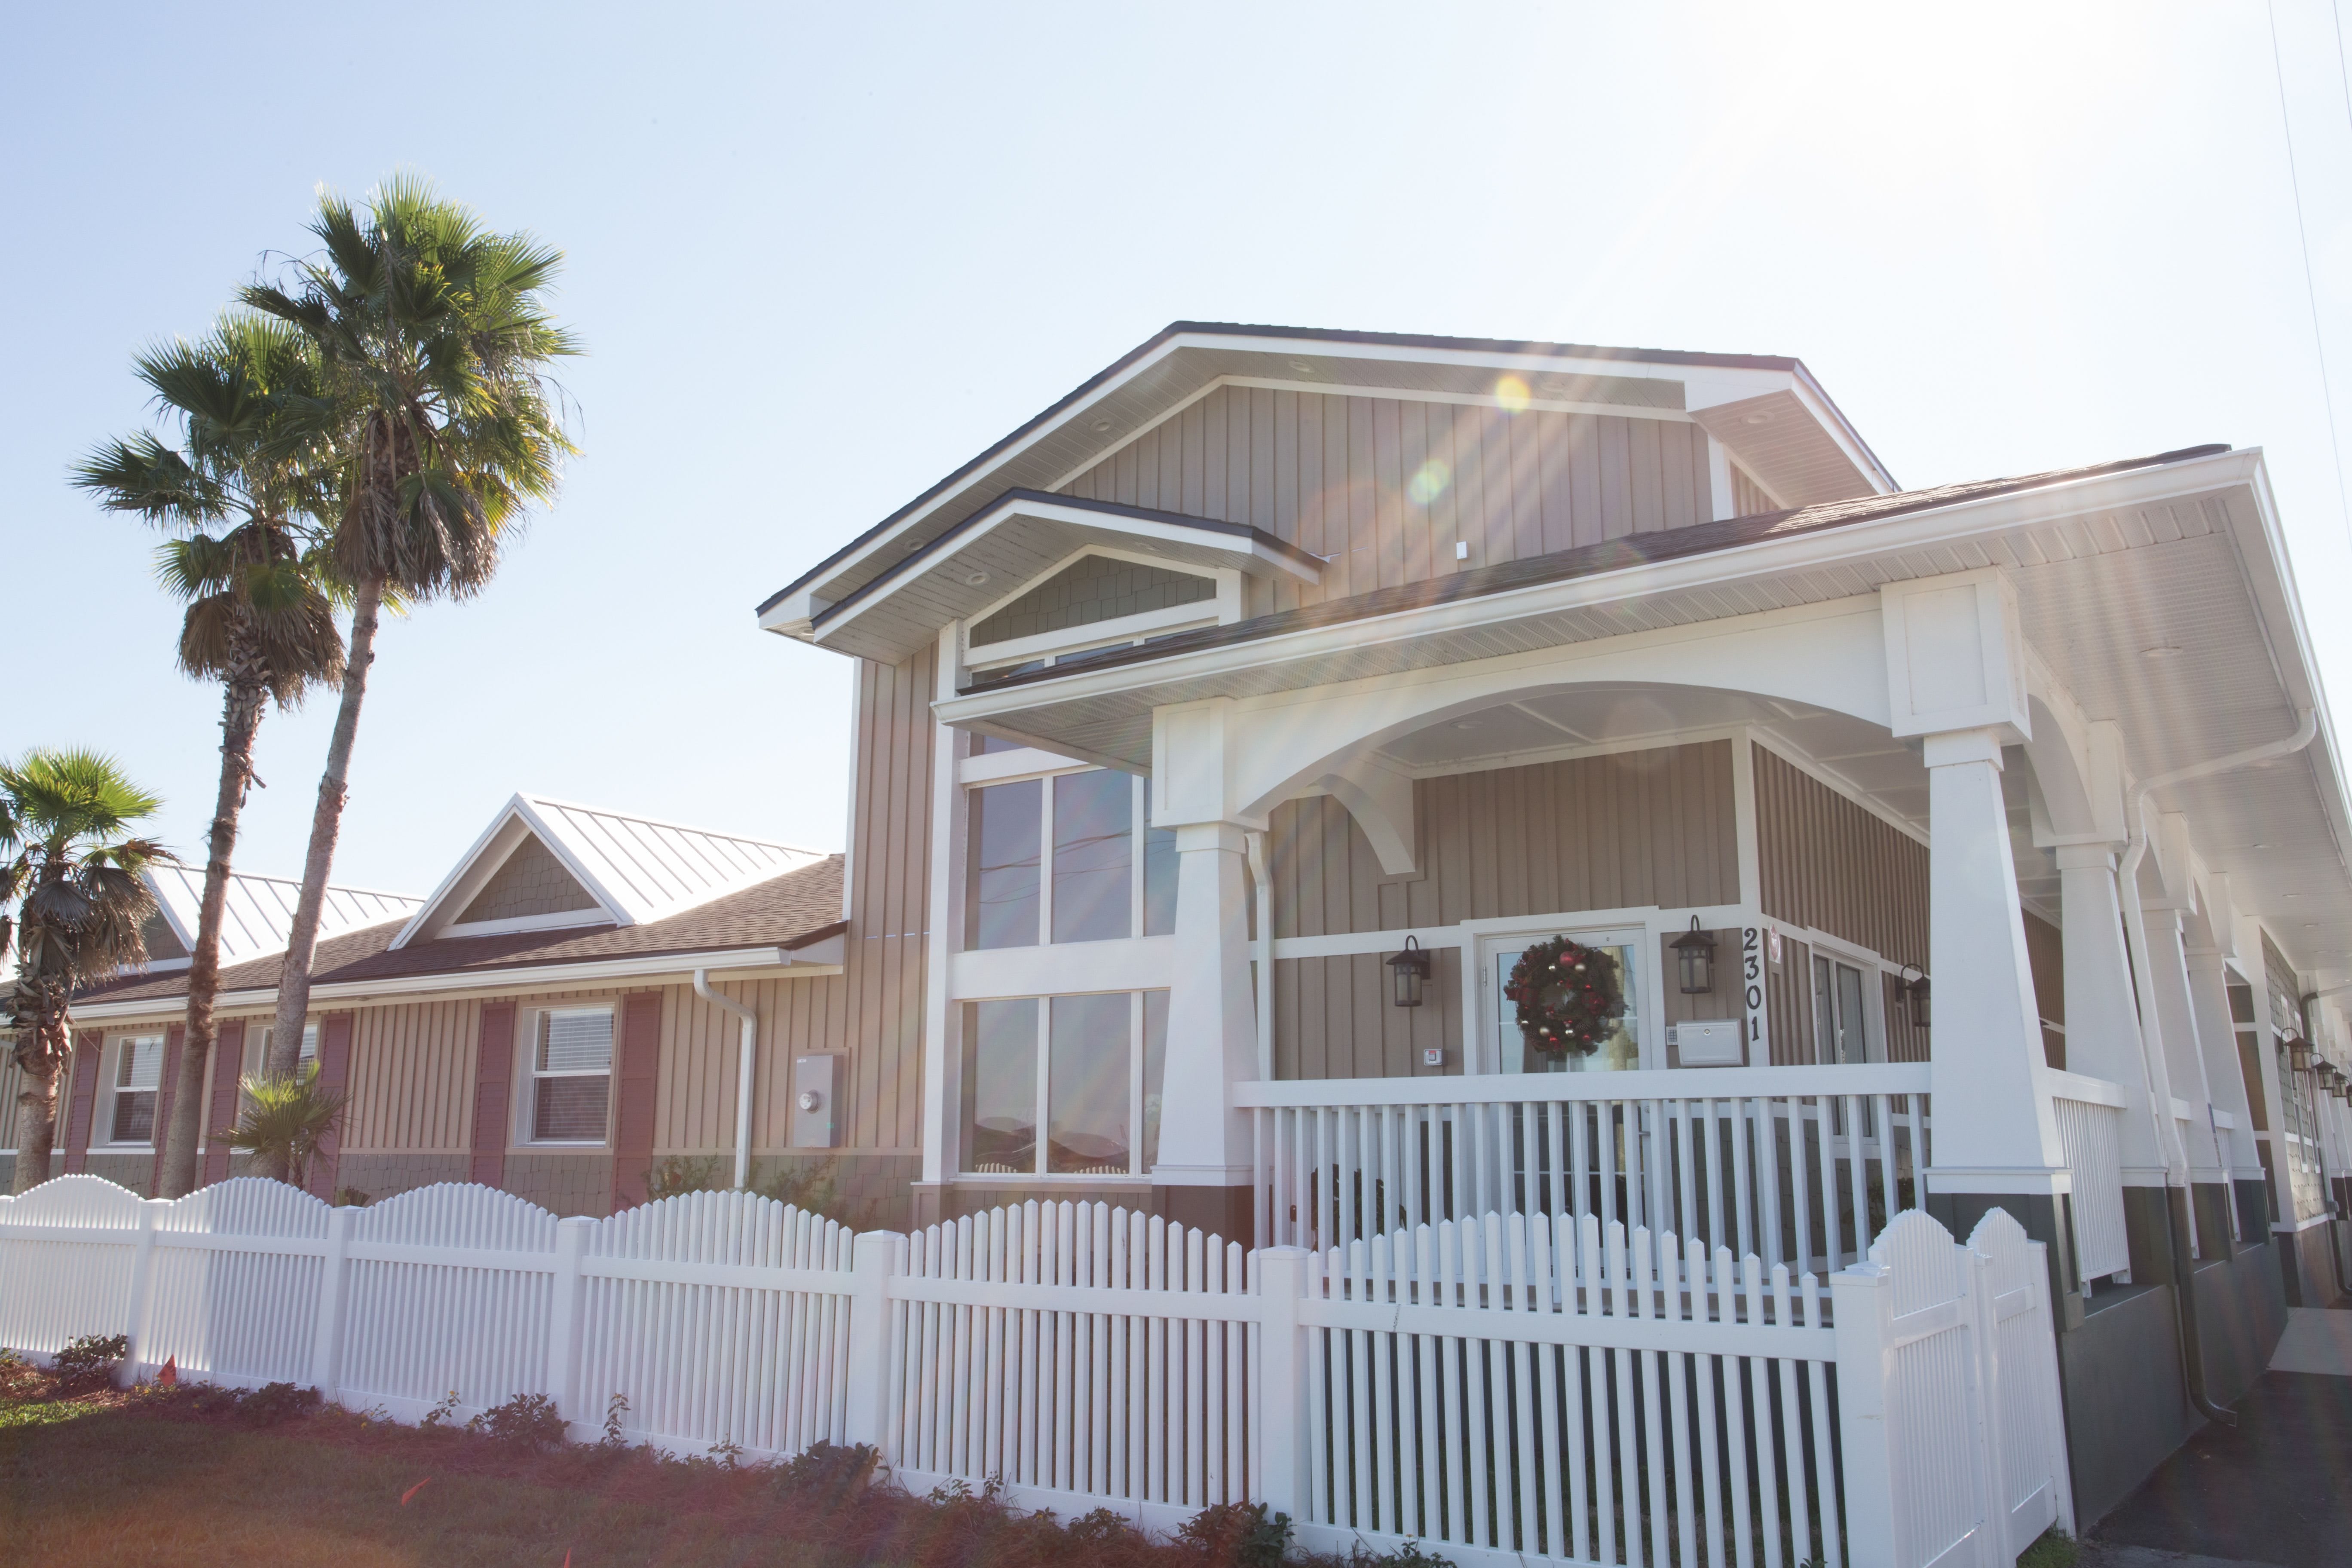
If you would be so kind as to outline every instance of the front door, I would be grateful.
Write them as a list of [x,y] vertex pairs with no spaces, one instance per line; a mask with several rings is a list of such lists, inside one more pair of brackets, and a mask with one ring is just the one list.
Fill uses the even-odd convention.
[[[1643,1065],[1638,1012],[1643,978],[1638,968],[1639,934],[1626,931],[1555,931],[1538,930],[1486,938],[1488,1014],[1491,1022],[1495,1070],[1506,1073],[1586,1072],[1635,1069]],[[1510,974],[1526,949],[1563,933],[1616,963],[1626,1008],[1616,1027],[1590,1055],[1543,1053],[1529,1047],[1517,1021],[1517,1005],[1504,994]]]
[[1865,998],[1868,994],[1864,973],[1859,967],[1825,954],[1817,953],[1812,957],[1814,1026],[1817,1061],[1824,1065],[1850,1065],[1865,1063],[1871,1059]]

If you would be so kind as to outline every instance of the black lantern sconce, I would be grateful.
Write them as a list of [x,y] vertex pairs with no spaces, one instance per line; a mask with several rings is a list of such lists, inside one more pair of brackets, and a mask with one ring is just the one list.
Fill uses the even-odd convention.
[[1423,1004],[1423,986],[1433,972],[1431,954],[1421,949],[1416,937],[1407,936],[1404,949],[1385,962],[1391,972],[1393,1005],[1400,1007],[1417,1007]]
[[[1930,983],[1923,970],[1916,979],[1897,982],[1906,1009],[1913,1027],[1922,1029],[1930,1028]],[[1912,966],[1903,964],[1898,973],[1907,973]]]
[[2297,1035],[2289,1037],[2282,1045],[2288,1055],[2290,1069],[2295,1072],[2310,1071],[2313,1068],[2315,1053],[2314,1048],[2309,1041]]
[[1711,993],[1714,987],[1713,966],[1716,941],[1701,928],[1698,916],[1693,915],[1689,931],[1679,937],[1671,945],[1678,963],[1680,991],[1686,995]]

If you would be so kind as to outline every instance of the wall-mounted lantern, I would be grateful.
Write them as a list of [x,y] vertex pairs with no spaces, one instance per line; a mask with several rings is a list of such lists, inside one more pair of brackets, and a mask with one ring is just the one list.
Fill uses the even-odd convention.
[[1433,972],[1431,954],[1421,949],[1416,938],[1409,935],[1403,950],[1386,961],[1391,973],[1393,1005],[1400,1007],[1416,1007],[1422,1005],[1424,984]]
[[[1898,987],[1912,1026],[1920,1030],[1930,1027],[1930,984],[1927,977],[1923,971],[1915,980],[1898,980]],[[1907,973],[1912,966],[1903,964],[1897,975]]]
[[2297,1035],[2292,1035],[2281,1044],[2287,1054],[2291,1070],[2296,1072],[2311,1071],[2315,1056],[2314,1048],[2309,1041]]
[[1698,916],[1693,915],[1690,931],[1679,937],[1671,945],[1678,963],[1681,994],[1691,994],[1711,993],[1714,983],[1712,969],[1716,942],[1712,936],[1701,929]]

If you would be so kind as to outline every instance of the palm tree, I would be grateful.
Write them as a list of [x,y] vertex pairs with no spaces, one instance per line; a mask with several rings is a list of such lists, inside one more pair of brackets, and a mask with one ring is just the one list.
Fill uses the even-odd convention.
[[54,1135],[58,1071],[70,1058],[70,1001],[78,987],[123,968],[143,966],[146,957],[142,928],[156,906],[139,873],[173,858],[153,840],[131,836],[131,826],[160,809],[161,799],[133,785],[111,759],[86,751],[36,751],[15,763],[0,763],[0,963],[14,950],[17,966],[1,1005],[14,1035],[14,1057],[22,1072],[14,1190],[24,1192],[46,1180]]
[[310,226],[323,252],[294,266],[289,289],[256,283],[241,292],[245,304],[300,329],[318,345],[339,402],[352,412],[343,439],[340,509],[327,552],[338,577],[352,585],[353,611],[341,700],[320,789],[297,909],[281,973],[268,1072],[282,1077],[295,1068],[308,1004],[318,921],[346,799],[348,773],[381,611],[386,594],[419,599],[477,594],[495,574],[503,539],[529,504],[553,498],[562,458],[572,452],[548,382],[553,360],[580,351],[542,303],[562,256],[523,234],[497,235],[420,178],[395,175],[358,207],[328,195]]
[[319,1064],[314,1060],[301,1064],[299,1071],[282,1076],[258,1075],[242,1079],[245,1107],[234,1128],[213,1134],[215,1140],[253,1156],[257,1169],[299,1187],[307,1184],[309,1166],[325,1137],[339,1124],[344,1102],[342,1095],[318,1083]]
[[178,533],[159,551],[159,577],[186,605],[177,657],[184,674],[221,682],[224,693],[221,762],[197,929],[189,971],[187,1011],[155,1195],[177,1198],[195,1186],[205,1070],[214,1047],[220,932],[241,810],[252,780],[254,741],[268,700],[292,707],[310,686],[341,675],[342,649],[329,596],[318,579],[319,520],[331,506],[326,439],[333,430],[320,360],[308,336],[278,321],[244,315],[225,319],[200,342],[175,341],[138,355],[135,367],[184,437],[177,450],[149,433],[107,443],[76,470],[75,480],[110,510],[131,513]]

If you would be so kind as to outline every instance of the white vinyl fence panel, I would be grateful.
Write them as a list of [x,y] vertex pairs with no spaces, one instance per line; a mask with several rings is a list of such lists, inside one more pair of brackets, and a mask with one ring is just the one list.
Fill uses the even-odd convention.
[[414,1418],[454,1393],[460,1417],[525,1394],[546,1394],[586,1438],[619,1394],[625,1435],[689,1455],[721,1445],[777,1458],[822,1441],[871,1443],[906,1485],[1001,1484],[1014,1501],[1073,1515],[1106,1507],[1162,1531],[1206,1504],[1253,1499],[1292,1516],[1306,1544],[1328,1551],[1425,1539],[1466,1568],[1528,1563],[1596,1568],[1916,1568],[2007,1562],[2048,1524],[2073,1522],[2043,1248],[1996,1210],[1964,1246],[1919,1212],[1901,1212],[1858,1264],[1829,1279],[1727,1247],[1580,1213],[1496,1213],[1374,1232],[1324,1248],[1245,1250],[1204,1234],[1097,1204],[1027,1203],[904,1236],[866,1234],[742,1193],[690,1194],[603,1220],[562,1219],[484,1186],[427,1187],[367,1209],[332,1209],[288,1186],[238,1178],[175,1202],[144,1201],[96,1178],[74,1175],[0,1203],[0,1344],[46,1354],[82,1333],[128,1332],[134,1373],[173,1359],[187,1376],[236,1384],[310,1383],[344,1405]]

